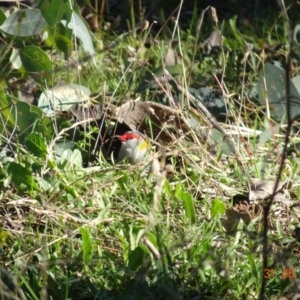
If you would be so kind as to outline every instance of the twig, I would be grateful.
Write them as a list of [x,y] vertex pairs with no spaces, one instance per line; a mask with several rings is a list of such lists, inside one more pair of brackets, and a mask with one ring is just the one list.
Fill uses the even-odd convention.
[[[281,175],[285,166],[286,155],[289,143],[290,135],[294,119],[291,118],[290,103],[291,99],[290,90],[290,81],[289,77],[291,68],[291,53],[293,46],[294,41],[293,39],[294,29],[290,34],[290,38],[291,44],[289,52],[287,56],[287,60],[285,68],[286,74],[286,98],[287,120],[287,126],[285,139],[282,153],[282,157],[277,178],[275,183],[273,192],[268,202],[264,207],[263,226],[263,244],[262,279],[259,300],[265,300],[265,291],[266,287],[267,279],[264,275],[264,271],[268,269],[268,230],[269,226],[268,222],[268,218],[270,211],[279,183]],[[293,16],[293,22],[291,28],[296,28],[293,26],[296,22],[297,18],[297,9],[296,11],[297,4],[297,0],[294,0],[292,6],[295,12]]]

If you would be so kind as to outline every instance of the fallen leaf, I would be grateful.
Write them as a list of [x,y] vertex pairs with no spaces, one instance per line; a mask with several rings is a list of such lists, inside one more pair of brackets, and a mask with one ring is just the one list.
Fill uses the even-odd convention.
[[250,201],[263,200],[270,197],[273,193],[275,194],[282,190],[282,189],[291,187],[291,183],[289,182],[285,182],[279,181],[275,192],[274,193],[275,184],[276,186],[276,181],[269,181],[255,178],[251,178],[253,179],[250,179],[250,185],[251,189],[249,193],[249,199]]
[[153,125],[152,129],[153,139],[160,139],[165,142],[172,142],[173,140],[185,134],[189,136],[190,129],[181,114],[181,111],[158,103],[152,102],[129,101],[118,107],[111,104],[104,104],[103,112],[105,113],[106,118],[116,121],[121,124],[125,124],[132,130],[137,130],[150,136],[152,135],[148,128],[146,120],[147,119],[151,121]]

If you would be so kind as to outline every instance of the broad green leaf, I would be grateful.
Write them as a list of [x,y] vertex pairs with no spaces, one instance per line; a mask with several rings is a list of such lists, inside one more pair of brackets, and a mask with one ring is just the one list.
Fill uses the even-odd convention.
[[50,59],[46,53],[43,50],[36,46],[28,46],[26,47],[21,49],[19,53],[23,65],[26,71],[38,82],[44,85],[46,80],[49,86],[51,83],[51,74],[52,64]]
[[[264,73],[263,70],[260,73],[257,88],[259,95],[259,100],[264,106],[268,100],[270,108],[271,113],[282,121],[283,118],[287,119],[287,112],[286,89],[286,78],[285,71],[277,66],[275,66],[267,62],[264,66]],[[290,92],[291,97],[290,102],[290,112],[291,118],[296,117],[300,112],[300,95],[297,89],[291,80],[289,80]]]
[[211,211],[211,217],[213,218],[219,215],[223,215],[224,214],[226,210],[226,206],[220,199],[216,198],[213,202],[212,204]]
[[223,135],[222,133],[215,129],[213,129],[209,138],[212,142],[216,144],[217,150],[226,155],[231,155],[235,153],[235,149],[233,141]]
[[19,102],[13,103],[11,99],[6,97],[3,90],[3,88],[0,84],[0,115],[2,116],[0,119],[0,130],[2,134],[6,136],[10,136],[12,132],[16,135],[17,134],[24,134],[22,135],[28,134],[28,130],[32,131],[34,125],[41,119],[42,113],[40,109],[25,102]]
[[23,166],[15,162],[11,162],[9,165],[7,172],[11,175],[11,180],[18,188],[23,189],[39,191],[40,189],[36,182],[35,181],[32,175],[32,172]]
[[[77,149],[72,150],[68,149],[67,148],[63,150],[61,147],[68,147],[69,144],[72,144],[72,142],[65,141],[67,142],[63,143],[65,142],[59,143],[59,147],[55,146],[56,157],[56,161],[60,167],[66,168],[67,166],[70,167],[77,166],[82,167],[82,156],[81,152]],[[61,153],[58,157],[57,153]]]
[[55,151],[56,160],[60,163],[65,159],[69,160],[72,154],[72,150],[73,150],[75,145],[73,142],[69,141],[60,141],[56,143],[54,147]]
[[12,13],[4,22],[0,27],[0,29],[5,33],[13,36],[24,37],[30,36],[38,34],[43,30],[46,25],[46,22],[41,13],[39,9],[28,9],[24,10],[18,10]]
[[20,69],[22,67],[22,63],[19,55],[19,51],[15,49],[14,50],[13,48],[12,53],[10,57],[10,62],[12,66],[13,69]]
[[300,43],[300,39],[299,41],[297,37],[299,30],[300,32],[300,24],[296,25],[293,31],[293,40],[298,44]]
[[82,243],[83,261],[86,266],[87,265],[91,262],[92,256],[92,240],[89,232],[87,228],[81,228],[80,231],[81,231],[82,239]]
[[41,13],[49,26],[53,27],[62,20],[65,15],[66,19],[70,20],[72,11],[70,5],[70,1],[68,0],[38,0],[38,4],[41,11]]
[[[35,128],[36,131],[42,134],[43,137],[48,141],[52,140],[53,134],[54,134],[53,121],[49,118],[45,116],[43,116],[39,121],[36,127]],[[56,123],[58,121],[61,119],[57,119]]]
[[50,193],[55,193],[53,192],[59,193],[60,191],[59,187],[60,185],[60,179],[55,177],[51,177],[46,179],[38,176],[37,181],[39,185],[41,190]]
[[291,79],[297,90],[300,95],[300,75],[299,75],[297,76],[296,76]]
[[83,86],[75,84],[71,84],[69,85],[62,85],[45,90],[40,96],[38,102],[38,106],[46,115],[50,116],[55,114],[55,112],[68,111],[71,109],[74,104],[79,104],[86,103],[89,99],[89,95],[92,93],[89,89]]
[[70,55],[73,49],[73,44],[71,40],[70,40],[65,36],[60,34],[56,34],[54,40],[54,45],[56,48],[57,49],[64,53],[64,54],[67,59]]
[[97,65],[95,57],[95,52],[91,36],[89,31],[87,27],[80,17],[77,13],[73,11],[71,19],[69,23],[68,23],[64,20],[62,20],[63,25],[73,30],[73,34],[79,39],[80,39],[84,48],[90,55],[95,66]]
[[47,154],[47,146],[46,139],[39,133],[35,132],[31,132],[25,139],[25,145],[26,145],[28,150],[36,156],[42,158],[44,160]]
[[12,108],[12,115],[15,119],[16,128],[18,132],[24,135],[29,133],[26,131],[32,131],[33,128],[35,124],[39,121],[42,116],[42,113],[40,109],[25,102],[17,102],[17,104],[13,105]]
[[259,143],[257,145],[258,148],[265,144],[268,140],[274,137],[274,134],[277,134],[279,131],[281,127],[281,124],[278,124],[268,128],[259,135]]
[[130,251],[128,258],[128,267],[132,270],[134,271],[138,269],[143,266],[144,257],[145,253],[141,247],[142,246],[138,246],[132,251]]
[[69,38],[67,33],[66,35],[66,31],[70,31],[72,32],[70,29],[66,30],[62,23],[58,23],[56,27],[54,28],[49,27],[51,26],[46,26],[45,31],[48,35],[45,35],[45,41],[46,45],[50,47],[54,47],[58,50],[63,52],[65,55],[66,60],[70,55],[73,49],[73,44],[71,40],[72,36],[72,33]]
[[6,19],[7,19],[5,14],[1,8],[0,11],[0,27],[4,22]]

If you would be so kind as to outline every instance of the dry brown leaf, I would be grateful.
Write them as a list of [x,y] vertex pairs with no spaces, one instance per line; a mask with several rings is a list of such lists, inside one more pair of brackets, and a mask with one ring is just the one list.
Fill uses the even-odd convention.
[[158,103],[147,101],[149,102],[129,101],[118,107],[111,104],[104,104],[104,111],[106,118],[114,120],[121,124],[125,124],[132,130],[137,130],[143,133],[147,133],[150,137],[150,132],[148,132],[148,127],[145,120],[148,119],[153,123],[152,131],[155,139],[158,138],[165,142],[169,142],[173,141],[174,137],[179,137],[183,134],[189,134],[190,130],[189,126],[185,122],[180,110],[174,109]]
[[159,162],[157,158],[154,158],[151,164],[150,170],[149,171],[149,175],[160,176],[161,174],[161,170],[160,172],[161,167]]
[[247,225],[255,218],[259,215],[263,214],[262,213],[262,207],[263,206],[254,204],[254,203],[250,204],[246,201],[242,201],[238,204],[235,204],[234,207],[228,208],[226,211],[226,218],[222,223],[226,230],[230,232],[231,231],[235,230],[240,220],[244,220],[242,221]]
[[220,47],[221,45],[221,37],[218,31],[214,30],[216,31],[211,32],[210,36],[206,39],[202,45],[203,50],[205,54],[209,54],[215,46],[216,47]]
[[247,226],[250,223],[251,219],[251,218],[250,214],[248,210],[238,210],[235,208],[230,208],[226,210],[226,213],[227,219],[231,221],[231,222],[235,222],[240,220],[241,218]]
[[226,211],[226,219],[222,221],[222,223],[227,232],[231,232],[236,229],[237,226],[240,220],[242,219],[247,226],[250,223],[251,219],[250,215],[248,211],[241,212],[237,210],[234,208],[228,208]]
[[[274,192],[276,181],[269,181],[255,178],[251,178],[253,179],[250,179],[250,185],[251,189],[249,193],[249,200],[251,201],[262,200],[266,199],[271,196]],[[279,181],[276,189],[275,194],[284,189],[285,188],[291,188],[291,183],[289,182],[285,182]],[[278,200],[280,199],[279,197]]]
[[165,66],[172,66],[178,64],[182,63],[181,62],[181,60],[178,56],[173,49],[169,48],[165,60]]

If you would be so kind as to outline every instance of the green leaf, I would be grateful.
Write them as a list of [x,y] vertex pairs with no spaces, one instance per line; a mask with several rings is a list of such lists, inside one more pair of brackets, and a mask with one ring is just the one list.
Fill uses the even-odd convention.
[[297,39],[297,35],[300,30],[300,24],[299,24],[297,25],[296,25],[293,31],[293,39],[298,45],[300,42],[300,40]]
[[9,231],[5,231],[1,229],[0,230],[0,248],[2,251],[2,248],[5,244],[6,246],[6,241],[9,236],[10,236]]
[[85,103],[89,100],[89,96],[91,93],[90,89],[83,86],[75,84],[71,84],[67,85],[61,85],[45,90],[40,96],[38,102],[38,107],[41,108],[46,115],[50,116],[55,114],[55,112],[68,111],[72,108],[74,104],[81,104]]
[[6,92],[5,94],[4,88],[2,84],[0,84],[0,110],[1,120],[0,129],[2,134],[4,134],[3,132],[3,128],[6,132],[7,128],[5,127],[9,126],[11,127],[15,126],[15,120],[14,115],[12,111],[13,102],[12,102],[10,97],[6,97]]
[[131,270],[135,271],[140,267],[143,265],[144,257],[145,253],[141,247],[139,246],[132,251],[130,251],[128,258],[128,265]]
[[13,162],[12,161],[9,165],[8,170],[7,170],[10,175],[11,173],[11,179],[12,181],[18,188],[31,190],[40,191],[39,187],[33,178],[31,170],[29,170],[23,166],[17,163]]
[[58,161],[69,160],[72,154],[72,150],[74,149],[75,145],[73,142],[65,140],[66,141],[61,141],[57,142],[54,146],[56,160]]
[[71,40],[70,40],[65,36],[60,34],[56,34],[54,39],[55,43],[54,44],[56,48],[57,49],[64,53],[64,54],[67,59],[70,55],[73,49],[73,44]]
[[7,19],[5,14],[1,8],[0,11],[0,25],[2,25],[6,19]]
[[298,75],[296,76],[291,79],[297,90],[300,95],[300,75]]
[[23,102],[17,102],[17,104],[12,106],[12,108],[11,113],[14,119],[14,128],[10,128],[15,131],[17,128],[17,132],[21,133],[23,136],[29,133],[28,132],[28,131],[32,131],[34,125],[39,121],[42,116],[42,113],[40,109],[27,103]]
[[57,164],[62,168],[71,167],[82,167],[82,156],[81,152],[78,149],[70,150],[74,148],[74,143],[73,143],[69,141],[63,141],[65,142],[60,142],[55,145],[55,156]]
[[[259,95],[259,100],[264,106],[268,100],[270,108],[271,113],[275,116],[281,120],[287,117],[286,85],[286,77],[285,72],[282,68],[273,65],[267,62],[264,66],[264,70],[260,71],[259,79],[257,84],[257,88]],[[290,92],[291,97],[290,102],[290,110],[291,118],[296,117],[300,112],[300,95],[297,89],[291,80],[289,80]]]
[[92,258],[92,240],[89,231],[86,229],[88,228],[82,228],[80,229],[82,236],[82,242],[83,260],[84,264],[87,265],[89,264]]
[[38,3],[41,13],[49,26],[53,27],[57,24],[62,20],[65,15],[66,20],[70,20],[71,16],[71,12],[72,12],[69,0],[39,0]]
[[20,57],[23,65],[26,71],[38,82],[44,85],[46,80],[49,85],[50,85],[51,81],[51,74],[52,64],[50,59],[46,53],[38,47],[36,46],[28,46],[26,47],[21,49],[19,53],[20,53]]
[[168,180],[165,180],[164,185],[164,192],[169,196],[171,196],[172,190],[171,191],[171,186]]
[[71,40],[72,36],[72,34],[70,34],[70,39],[68,36],[67,31],[73,32],[69,29],[66,29],[63,25],[62,23],[58,23],[55,27],[56,28],[51,28],[50,26],[46,26],[45,32],[46,31],[47,32],[47,36],[45,40],[46,45],[50,47],[54,47],[58,50],[63,52],[65,55],[65,59],[67,59],[70,55],[73,49],[73,44]]
[[20,69],[22,67],[22,63],[19,55],[19,51],[15,49],[13,49],[9,59],[10,63],[11,63],[12,69]]
[[19,10],[12,13],[4,22],[0,27],[0,29],[5,33],[13,36],[24,37],[35,35],[40,33],[44,28],[47,24],[41,13],[39,9],[27,9],[25,10]]
[[248,255],[247,253],[247,257],[251,268],[250,269],[253,275],[257,278],[258,274],[258,273],[254,257],[253,257],[252,253],[249,253]]
[[95,52],[91,36],[89,31],[87,27],[78,14],[73,11],[72,16],[72,17],[69,23],[68,23],[64,20],[62,20],[63,25],[73,30],[73,34],[79,39],[81,40],[84,50],[88,52],[90,55],[95,66],[97,65],[95,57]]
[[236,16],[234,17],[229,20],[229,24],[231,28],[233,34],[235,38],[240,45],[240,46],[244,46],[244,42],[239,31],[238,30],[236,26],[237,18]]
[[220,199],[216,198],[213,202],[212,204],[211,211],[211,217],[213,218],[219,215],[223,215],[224,214],[226,210],[226,206]]
[[25,139],[25,144],[30,152],[39,157],[43,159],[45,159],[47,154],[47,145],[46,140],[41,134],[36,132],[31,132]]
[[180,200],[183,200],[184,207],[186,215],[192,224],[195,224],[196,220],[195,210],[194,205],[193,197],[188,193],[187,192],[182,190],[182,188],[179,188],[175,193],[175,197]]
[[[41,110],[35,106],[29,105],[28,103],[20,101],[14,104],[10,98],[11,97],[6,98],[3,89],[2,85],[0,85],[0,132],[5,136],[9,136],[13,132],[15,136],[21,133],[24,137],[29,132],[27,131],[32,131],[34,125],[38,123],[42,116]],[[47,131],[52,131],[48,127]]]
[[[47,141],[53,140],[52,139],[54,132],[53,125],[53,121],[49,118],[45,116],[42,117],[44,118],[39,119],[37,126],[35,127],[35,131],[36,131],[42,134],[42,136],[46,138]],[[61,120],[59,119],[58,118],[56,122],[58,123],[58,120]]]
[[274,135],[278,133],[279,132],[282,125],[283,124],[278,124],[276,125],[272,125],[269,127],[259,135],[259,143],[255,146],[258,148],[265,144],[268,140],[274,137]]
[[209,140],[216,144],[216,146],[217,150],[226,155],[231,155],[235,153],[235,147],[233,141],[223,135],[222,133],[215,129],[214,128],[211,132],[211,133],[209,136]]

